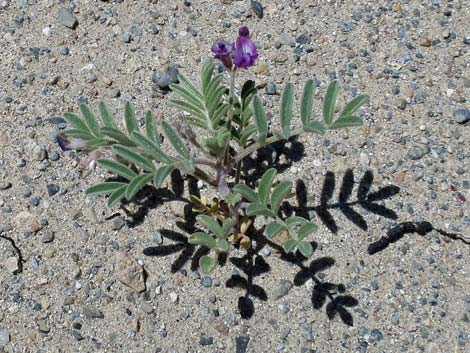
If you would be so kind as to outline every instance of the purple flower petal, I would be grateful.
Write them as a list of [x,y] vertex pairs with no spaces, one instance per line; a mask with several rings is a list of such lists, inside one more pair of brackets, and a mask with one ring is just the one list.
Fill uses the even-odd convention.
[[236,42],[235,49],[233,57],[233,61],[236,67],[242,68],[246,68],[254,65],[258,55],[255,43],[251,39],[249,36],[249,32],[248,27],[244,26],[239,29],[239,36]]
[[231,54],[234,48],[234,44],[229,43],[225,41],[222,40],[217,42],[213,45],[211,49],[215,55],[216,53],[215,58],[220,60],[227,68],[231,69],[233,65],[232,62]]

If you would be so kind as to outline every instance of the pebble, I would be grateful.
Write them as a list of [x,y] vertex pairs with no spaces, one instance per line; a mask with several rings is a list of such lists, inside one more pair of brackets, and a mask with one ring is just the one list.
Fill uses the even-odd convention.
[[37,207],[40,203],[40,198],[38,196],[34,196],[29,199],[29,203],[33,206]]
[[111,228],[114,230],[119,230],[125,226],[126,222],[123,216],[117,216],[119,217],[115,217],[113,220]]
[[49,196],[52,196],[59,192],[60,188],[58,185],[54,184],[48,184],[46,187],[47,191]]
[[132,39],[132,37],[130,33],[124,33],[123,35],[122,33],[121,39],[123,42],[124,43],[130,43]]
[[6,330],[0,330],[0,346],[3,346],[9,343],[10,341],[10,333]]
[[286,280],[280,280],[278,284],[272,291],[272,298],[275,300],[279,299],[287,295],[291,289],[293,285],[292,281]]
[[41,240],[44,243],[48,243],[52,242],[55,238],[54,232],[50,231],[47,231],[43,236]]
[[38,320],[37,322],[39,331],[43,333],[48,334],[50,332],[50,328],[44,320]]
[[143,268],[136,263],[130,256],[130,255],[124,252],[117,252],[115,259],[116,264],[115,267],[115,275],[118,280],[132,289],[137,292],[141,292],[145,291],[146,287],[144,277],[144,272]]
[[153,312],[154,310],[153,306],[148,303],[144,302],[143,302],[140,307],[143,312],[149,314]]
[[267,95],[275,95],[277,93],[276,86],[274,83],[268,83],[265,89]]
[[250,337],[248,336],[238,336],[235,338],[236,346],[236,353],[246,353],[247,351],[249,340],[250,342]]
[[425,155],[426,155],[426,151],[423,148],[419,147],[413,147],[409,149],[407,153],[408,158],[412,160],[417,160],[421,158]]
[[177,83],[178,81],[178,77],[179,72],[177,68],[173,66],[169,66],[163,73],[160,77],[156,83],[162,89],[169,89],[169,85],[173,83]]
[[17,257],[13,256],[12,257],[8,257],[4,262],[3,264],[6,269],[8,272],[13,274],[17,272],[19,269],[18,265],[18,261]]
[[199,344],[202,346],[208,346],[213,344],[214,342],[214,341],[213,337],[205,335],[203,335],[200,337]]
[[201,285],[208,288],[208,287],[212,287],[212,278],[208,276],[203,276],[205,277],[202,277],[200,281]]
[[257,17],[261,19],[263,18],[263,8],[262,4],[259,1],[253,0],[251,2],[251,8]]
[[470,110],[468,109],[458,109],[454,111],[453,116],[453,120],[456,122],[460,124],[464,124],[467,123],[470,119]]
[[85,317],[90,318],[97,318],[101,319],[104,318],[104,315],[102,311],[95,307],[91,306],[86,306],[82,309],[82,313]]
[[71,29],[75,29],[78,24],[78,20],[74,17],[74,15],[70,13],[67,9],[64,8],[59,11],[58,19],[59,23],[66,27]]

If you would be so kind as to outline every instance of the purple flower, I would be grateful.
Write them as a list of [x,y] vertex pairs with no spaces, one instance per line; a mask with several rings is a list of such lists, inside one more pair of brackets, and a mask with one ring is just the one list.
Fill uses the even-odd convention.
[[81,150],[86,149],[87,145],[85,141],[81,139],[72,137],[68,137],[63,134],[58,134],[56,137],[56,141],[60,147],[63,151],[74,150]]
[[220,40],[213,45],[211,49],[214,54],[216,54],[214,58],[219,59],[223,63],[226,68],[231,69],[233,65],[231,55],[234,48],[234,45],[225,41],[221,40]]
[[241,68],[247,68],[254,65],[256,60],[258,57],[256,46],[249,36],[249,32],[248,27],[244,26],[239,29],[239,36],[237,39],[233,56],[233,61],[236,67]]

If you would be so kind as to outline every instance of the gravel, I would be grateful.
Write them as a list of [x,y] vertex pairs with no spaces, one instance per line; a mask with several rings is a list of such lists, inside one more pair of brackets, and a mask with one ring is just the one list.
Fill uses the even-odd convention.
[[[468,352],[470,307],[468,295],[469,246],[433,230],[425,235],[408,233],[379,253],[369,255],[366,248],[399,222],[425,220],[443,231],[468,237],[470,233],[469,192],[469,155],[470,39],[468,29],[469,8],[465,0],[407,1],[212,1],[0,1],[0,35],[2,78],[0,107],[0,351],[13,352],[33,351],[232,352],[330,352],[334,346],[345,352]],[[260,52],[256,67],[237,71],[237,80],[253,79],[267,111],[270,125],[279,132],[279,103],[286,82],[295,83],[293,123],[300,127],[299,104],[306,79],[314,79],[317,85],[312,118],[322,119],[321,108],[327,85],[335,77],[339,82],[337,115],[349,99],[366,92],[371,98],[356,114],[364,119],[364,127],[301,136],[267,153],[279,170],[279,180],[292,180],[307,208],[301,211],[320,225],[309,239],[317,244],[310,260],[281,258],[278,249],[257,243],[258,254],[251,259],[242,258],[244,250],[235,250],[209,277],[195,268],[204,251],[185,242],[193,227],[184,221],[189,180],[183,175],[185,189],[168,203],[166,192],[139,195],[138,200],[107,208],[105,196],[85,196],[86,188],[113,176],[99,166],[89,174],[83,170],[84,156],[60,150],[54,140],[56,134],[70,128],[63,118],[64,111],[79,114],[78,103],[88,102],[97,115],[99,101],[107,102],[120,127],[124,127],[124,103],[130,99],[143,126],[146,111],[151,110],[157,121],[164,117],[173,122],[182,116],[168,102],[177,96],[168,89],[180,73],[195,81],[204,60],[212,55],[209,49],[216,39],[235,40],[238,27],[247,24]],[[369,169],[372,204],[357,198],[359,185],[368,186],[364,176]],[[348,189],[342,184],[352,167],[354,186],[344,206],[339,200]],[[399,186],[401,192],[382,200],[381,187]],[[322,189],[331,172],[335,183],[329,199]],[[321,210],[329,212],[338,230],[324,223]],[[197,190],[211,199],[208,184]],[[348,312],[353,319],[353,327],[343,324]],[[333,297],[345,307],[334,312]],[[250,172],[259,171],[268,164],[260,162]],[[231,274],[237,274],[239,281],[230,287]],[[252,269],[245,268],[248,259],[257,265]],[[288,203],[296,205],[296,195]]]

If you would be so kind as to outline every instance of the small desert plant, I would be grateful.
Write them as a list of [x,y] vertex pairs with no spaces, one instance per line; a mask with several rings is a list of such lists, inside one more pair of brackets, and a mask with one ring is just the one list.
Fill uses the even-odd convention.
[[[284,200],[292,196],[290,181],[278,181],[275,168],[267,170],[253,188],[242,182],[242,160],[257,150],[280,140],[287,140],[293,136],[308,133],[324,134],[328,130],[362,125],[362,119],[354,115],[357,110],[367,99],[367,95],[360,95],[351,100],[335,119],[335,105],[339,87],[337,81],[330,82],[323,101],[323,119],[315,120],[312,112],[316,81],[308,80],[303,90],[300,105],[300,127],[294,128],[292,122],[294,99],[294,87],[290,82],[285,86],[280,103],[280,130],[274,130],[269,127],[262,99],[257,93],[254,81],[248,80],[237,90],[236,85],[236,71],[253,66],[259,55],[246,27],[242,27],[235,43],[219,41],[212,48],[216,58],[222,62],[229,76],[228,85],[224,84],[224,73],[214,73],[215,65],[211,59],[203,64],[199,84],[195,84],[180,74],[179,83],[170,85],[173,97],[169,102],[184,112],[182,122],[172,124],[165,120],[157,127],[152,113],[148,112],[145,118],[145,131],[141,130],[130,102],[125,104],[125,130],[118,127],[112,114],[104,103],[99,103],[100,123],[87,105],[79,106],[84,119],[67,112],[64,119],[73,127],[56,138],[62,148],[78,150],[87,154],[89,167],[94,168],[96,164],[121,177],[120,181],[109,181],[90,187],[87,191],[88,195],[109,194],[108,205],[113,207],[123,199],[131,200],[147,183],[159,188],[174,169],[203,181],[214,188],[217,196],[208,202],[206,197],[191,196],[194,211],[199,213],[196,218],[203,230],[192,234],[189,239],[190,244],[206,246],[212,252],[200,259],[200,267],[205,272],[211,271],[217,264],[219,254],[229,252],[233,245],[238,244],[247,249],[251,247],[250,230],[255,217],[265,217],[270,220],[264,228],[264,235],[281,243],[285,252],[299,251],[305,257],[312,255],[313,249],[308,236],[317,229],[317,225],[307,219],[294,215],[287,218],[282,216],[280,209]],[[172,152],[163,150],[161,131],[173,148]]]

